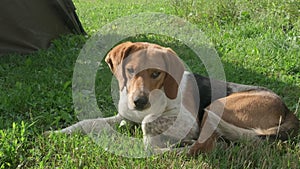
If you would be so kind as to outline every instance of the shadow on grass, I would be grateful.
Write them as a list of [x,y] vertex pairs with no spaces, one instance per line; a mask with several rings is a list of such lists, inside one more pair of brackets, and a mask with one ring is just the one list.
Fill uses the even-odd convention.
[[[49,50],[35,53],[25,56],[2,56],[0,59],[0,75],[1,104],[0,108],[1,114],[1,123],[0,128],[10,128],[12,122],[17,122],[24,121],[30,123],[38,121],[36,124],[46,127],[53,126],[59,127],[71,125],[77,121],[72,105],[72,92],[71,88],[72,76],[75,62],[81,48],[85,41],[80,37],[78,39],[68,37],[57,41]],[[254,71],[245,69],[236,64],[222,61],[226,75],[226,80],[231,82],[254,85],[264,86],[272,90],[281,96],[291,111],[295,111],[298,105],[297,104],[300,94],[300,87],[290,83],[285,83],[275,78],[267,77]],[[207,75],[205,68],[198,57],[186,46],[178,41],[168,37],[158,38],[155,35],[150,37],[143,35],[136,37],[123,40],[154,42],[164,46],[171,47],[180,56],[193,72],[198,73],[203,75]],[[117,113],[111,97],[111,72],[106,64],[103,60],[96,78],[96,95],[98,105],[101,111],[107,112],[107,116]],[[37,130],[47,130],[49,128],[37,127]],[[66,40],[70,42],[67,44],[62,42]],[[295,78],[294,83],[298,83]],[[299,118],[299,110],[297,114]]]

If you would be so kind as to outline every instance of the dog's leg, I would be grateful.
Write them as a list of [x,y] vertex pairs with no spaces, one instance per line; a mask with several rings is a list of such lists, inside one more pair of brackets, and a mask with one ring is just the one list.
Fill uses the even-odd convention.
[[163,132],[164,132],[173,124],[176,119],[176,116],[162,116],[153,114],[149,114],[151,115],[146,116],[143,121],[142,123],[142,127],[144,143],[146,149],[158,149],[167,148],[169,144],[173,144],[174,140],[173,141],[174,138],[169,136],[169,137],[164,136]]
[[199,137],[196,142],[192,145],[188,151],[187,155],[190,156],[194,156],[199,154],[200,153],[206,153],[210,152],[214,149],[216,142],[219,137],[218,132],[217,134],[216,126],[214,126],[214,123],[209,119],[210,118],[206,110],[203,116],[203,119],[201,123],[201,128]]
[[53,132],[58,133],[62,133],[71,134],[75,132],[84,134],[88,134],[92,132],[95,133],[99,133],[106,127],[115,126],[116,124],[120,124],[123,119],[124,121],[124,118],[119,115],[114,116],[105,118],[90,119],[84,120],[83,120],[75,124],[61,130],[57,130]]
[[214,148],[216,143],[219,136],[218,136],[217,132],[213,132],[213,134],[207,139],[203,142],[200,142],[200,140],[197,140],[190,148],[187,154],[189,156],[195,156],[199,154],[200,152],[203,153],[207,153],[211,152]]
[[142,123],[142,127],[144,140],[144,143],[147,149],[152,149],[156,152],[162,152],[174,149],[177,149],[179,145],[189,146],[186,144],[193,144],[198,137],[199,133],[199,127],[195,117],[194,117],[188,113],[182,113],[179,115],[175,112],[174,114],[169,112],[170,114],[155,115],[151,114],[145,117]]

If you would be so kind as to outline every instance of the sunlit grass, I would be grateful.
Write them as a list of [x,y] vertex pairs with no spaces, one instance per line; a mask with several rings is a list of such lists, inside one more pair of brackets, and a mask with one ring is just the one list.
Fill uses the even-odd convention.
[[[26,55],[0,56],[0,168],[146,168],[299,168],[300,146],[300,136],[286,142],[263,142],[259,143],[243,142],[224,147],[220,145],[210,154],[189,159],[181,154],[170,153],[144,158],[131,158],[119,156],[108,152],[100,145],[95,143],[91,137],[79,135],[68,136],[61,134],[41,135],[44,131],[66,127],[79,121],[74,112],[72,100],[72,78],[75,62],[81,49],[89,37],[77,36],[66,36],[56,40],[49,49]],[[164,1],[152,0],[135,1],[129,0],[122,1],[112,0],[74,0],[81,21],[90,37],[103,26],[118,18],[142,12],[160,12],[179,16],[198,26],[213,43],[222,61],[226,74],[226,79],[233,82],[266,86],[280,95],[286,103],[291,111],[296,113],[300,117],[299,103],[300,91],[300,77],[299,36],[300,29],[299,2],[291,0],[283,1],[278,0],[272,1],[262,0],[242,1],[216,0],[206,1],[202,0],[198,1],[186,0],[180,1],[174,0]],[[157,35],[142,35],[129,40],[154,42],[173,48],[193,71],[206,75],[205,69],[191,50],[177,39],[168,38]],[[110,93],[111,72],[103,62],[97,75],[96,86],[97,101],[99,108],[108,115],[116,113]],[[135,136],[141,137],[140,129]],[[124,134],[128,134],[126,130],[122,130]]]

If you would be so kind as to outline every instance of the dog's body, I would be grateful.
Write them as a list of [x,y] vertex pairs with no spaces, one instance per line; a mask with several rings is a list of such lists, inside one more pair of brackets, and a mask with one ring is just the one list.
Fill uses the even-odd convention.
[[286,139],[297,134],[299,129],[299,122],[295,115],[290,112],[280,98],[273,92],[263,87],[244,85],[209,79],[205,77],[187,72],[182,63],[173,50],[153,44],[138,42],[136,43],[126,42],[115,47],[106,57],[106,61],[119,83],[120,99],[118,108],[119,114],[113,117],[85,120],[59,131],[65,133],[71,133],[78,130],[87,133],[94,131],[101,131],[105,122],[112,125],[118,124],[124,119],[141,124],[146,147],[164,150],[179,144],[191,146],[189,150],[189,155],[195,155],[201,152],[208,152],[213,149],[215,141],[221,136],[231,140],[236,140],[243,137],[254,139],[264,136],[275,136],[279,139]]

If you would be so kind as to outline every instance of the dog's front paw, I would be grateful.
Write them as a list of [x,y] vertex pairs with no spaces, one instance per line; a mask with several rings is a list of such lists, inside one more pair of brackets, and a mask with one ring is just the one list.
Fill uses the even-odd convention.
[[41,134],[45,137],[48,137],[54,133],[57,133],[57,131],[53,130],[55,131],[49,130],[50,131],[46,131]]
[[46,137],[50,136],[53,132],[54,131],[46,131],[41,134]]
[[48,137],[53,134],[56,133],[63,133],[59,130],[49,130],[42,133],[43,136]]

